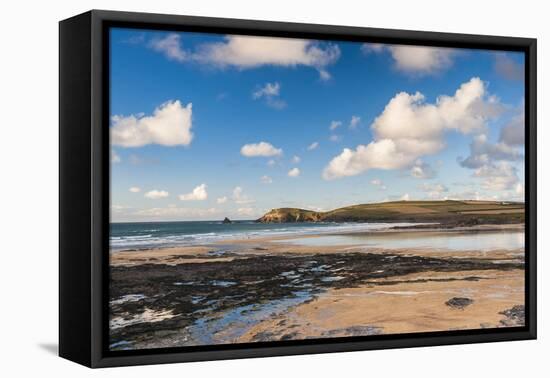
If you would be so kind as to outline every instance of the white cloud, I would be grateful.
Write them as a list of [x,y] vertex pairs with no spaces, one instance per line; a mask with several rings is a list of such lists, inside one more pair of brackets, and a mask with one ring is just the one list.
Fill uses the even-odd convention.
[[277,82],[272,83],[266,83],[264,86],[253,92],[253,99],[259,99],[264,98],[267,105],[276,109],[282,109],[286,107],[286,102],[279,98],[281,85]]
[[352,129],[356,129],[359,124],[361,120],[361,117],[353,115],[351,118],[349,125],[349,128]]
[[339,135],[334,134],[329,137],[329,140],[333,142],[338,142],[343,138]]
[[235,203],[240,204],[247,204],[255,202],[254,200],[249,198],[248,196],[244,194],[244,191],[242,187],[238,186],[236,187],[235,187],[232,194],[232,198]]
[[266,175],[265,175],[260,178],[261,183],[266,184],[271,184],[273,181],[271,177]]
[[228,199],[227,196],[223,196],[218,198],[217,198],[216,202],[218,203],[216,204],[224,204],[226,203]]
[[285,38],[227,35],[222,42],[206,43],[201,45],[194,51],[186,50],[182,47],[180,34],[172,33],[163,38],[153,40],[149,46],[156,51],[163,53],[167,58],[179,62],[190,61],[217,66],[222,68],[230,66],[239,69],[249,69],[268,65],[289,67],[302,66],[315,68],[319,73],[321,80],[328,80],[331,76],[325,68],[336,62],[340,56],[340,50],[337,45],[328,43],[320,43],[315,41]]
[[296,164],[300,163],[301,159],[299,156],[295,155],[294,155],[292,159],[291,158],[292,163]]
[[505,53],[499,52],[495,54],[495,69],[497,73],[506,79],[510,80],[523,81],[525,77],[525,70],[523,64],[519,63],[515,61],[508,55]]
[[421,190],[427,193],[428,198],[433,199],[440,199],[443,197],[443,193],[447,193],[449,190],[445,185],[441,184],[434,184],[424,183],[420,188],[422,189]]
[[262,87],[253,93],[253,97],[254,99],[258,99],[263,97],[278,96],[280,95],[280,85],[278,82],[270,83],[268,82]]
[[487,135],[483,134],[479,134],[474,137],[470,145],[470,155],[464,159],[459,159],[460,165],[466,168],[476,169],[489,164],[494,161],[517,161],[523,159],[523,156],[519,150],[503,142],[493,143],[489,143]]
[[174,101],[169,101],[161,105],[154,110],[153,115],[145,116],[141,114],[126,116],[120,116],[116,115],[111,118],[112,125],[110,129],[112,144],[124,147],[140,147],[149,144],[156,144],[168,146],[182,145],[186,146],[190,144],[193,138],[192,127],[192,103],[183,107],[179,100]]
[[111,163],[119,163],[121,162],[121,158],[120,157],[116,152],[115,150],[111,149],[111,160],[110,158]]
[[484,165],[474,171],[474,177],[483,179],[482,186],[485,189],[491,191],[497,191],[514,190],[520,182],[517,173],[517,169],[508,162],[502,161],[504,162],[498,162],[494,164],[490,164]]
[[291,177],[296,177],[300,176],[300,172],[301,173],[299,168],[295,167],[288,171],[288,176]]
[[189,57],[188,53],[182,49],[180,42],[180,34],[170,34],[163,38],[153,39],[149,44],[150,48],[156,51],[164,54],[168,59],[173,60],[178,62],[182,62],[186,61]]
[[385,44],[377,43],[365,43],[361,45],[361,51],[366,54],[368,54],[372,52],[377,53],[383,52],[386,47],[386,45]]
[[514,117],[513,117],[511,121],[506,124],[501,130],[499,141],[506,144],[510,146],[524,146],[525,142],[525,117],[523,113]]
[[412,95],[404,92],[395,95],[389,102],[382,113],[376,118],[371,127],[375,139],[367,145],[358,145],[355,150],[345,148],[342,153],[331,160],[324,170],[323,177],[328,180],[362,173],[370,169],[400,169],[411,167],[418,158],[436,153],[445,147],[444,135],[445,131],[458,131],[464,134],[479,132],[485,129],[487,121],[497,116],[502,108],[496,99],[487,96],[484,83],[478,78],[472,78],[469,82],[463,83],[453,96],[440,95],[434,104],[426,103],[422,94],[418,92]]
[[401,196],[400,200],[405,201],[409,201],[411,198],[409,194],[407,193],[405,193],[405,194]]
[[192,192],[185,194],[183,194],[179,195],[179,199],[183,201],[200,201],[208,199],[207,186],[205,183],[202,184],[194,188]]
[[169,194],[167,191],[161,190],[156,190],[156,189],[145,193],[144,196],[147,198],[152,199],[156,199],[165,198],[169,196]]
[[280,156],[283,154],[283,150],[279,148],[275,148],[271,143],[263,142],[258,143],[254,143],[246,144],[241,147],[241,155],[248,157],[263,156],[263,157],[276,156]]
[[380,53],[387,50],[391,55],[395,65],[396,69],[406,73],[421,75],[431,74],[440,72],[450,67],[453,62],[453,57],[457,54],[456,50],[448,48],[421,46],[395,45],[367,44],[362,45],[361,49],[365,53]]
[[332,131],[336,130],[338,128],[342,125],[342,122],[340,121],[331,121],[329,128]]
[[315,141],[316,142],[312,142],[307,148],[308,151],[311,151],[317,149],[319,147],[319,143]]
[[270,159],[267,163],[268,166],[273,167],[276,163],[277,162],[273,159]]
[[432,168],[430,164],[424,162],[420,159],[417,159],[413,166],[411,167],[410,172],[411,176],[418,179],[430,179],[435,177],[436,175],[436,171]]
[[135,193],[139,193],[141,190],[141,188],[137,187],[130,187],[129,190],[130,192]]

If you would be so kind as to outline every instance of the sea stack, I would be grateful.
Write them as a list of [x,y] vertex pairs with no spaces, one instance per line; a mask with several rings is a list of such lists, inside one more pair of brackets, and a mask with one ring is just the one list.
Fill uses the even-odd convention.
[[229,224],[233,222],[227,217],[225,217],[223,221],[222,222],[222,223],[227,224]]

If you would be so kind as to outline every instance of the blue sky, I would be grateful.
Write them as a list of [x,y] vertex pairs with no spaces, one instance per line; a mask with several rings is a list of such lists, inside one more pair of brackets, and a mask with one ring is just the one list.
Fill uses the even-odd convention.
[[325,210],[352,204],[403,199],[472,199],[523,200],[524,171],[523,113],[524,109],[523,55],[519,53],[320,41],[113,29],[111,33],[111,111],[112,221],[224,219],[253,219],[275,207],[297,207]]

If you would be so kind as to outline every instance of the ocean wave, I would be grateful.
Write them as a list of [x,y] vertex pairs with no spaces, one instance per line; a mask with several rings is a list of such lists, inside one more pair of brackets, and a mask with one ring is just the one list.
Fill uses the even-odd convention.
[[[250,239],[273,236],[273,237],[284,236],[316,234],[328,234],[336,232],[347,232],[377,230],[397,226],[411,225],[413,223],[320,223],[303,225],[289,224],[283,225],[279,224],[263,225],[253,222],[243,222],[236,225],[241,228],[230,229],[224,228],[217,232],[185,232],[186,229],[166,231],[159,230],[155,233],[145,233],[141,235],[135,235],[140,231],[144,233],[145,229],[139,230],[128,230],[126,234],[119,233],[110,237],[110,246],[112,250],[124,250],[182,246],[205,244],[223,240]],[[259,227],[270,227],[262,229],[256,229]]]

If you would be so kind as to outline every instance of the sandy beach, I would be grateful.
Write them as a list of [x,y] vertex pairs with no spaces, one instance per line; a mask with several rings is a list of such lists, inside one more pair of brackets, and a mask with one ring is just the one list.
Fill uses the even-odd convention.
[[[522,247],[504,248],[466,248],[486,238],[495,239],[523,233],[523,225],[490,225],[449,230],[433,229],[392,229],[367,233],[289,236],[236,239],[201,245],[111,252],[110,316],[112,349],[150,348],[315,338],[371,335],[522,326],[524,321],[524,251]],[[445,248],[423,247],[423,240],[439,238],[460,241]],[[388,235],[394,240],[409,247],[387,247]]]

